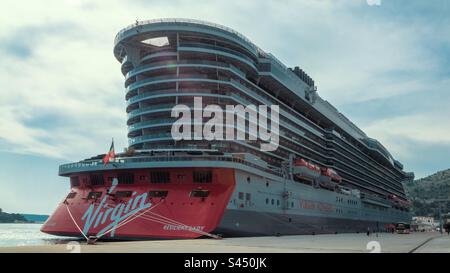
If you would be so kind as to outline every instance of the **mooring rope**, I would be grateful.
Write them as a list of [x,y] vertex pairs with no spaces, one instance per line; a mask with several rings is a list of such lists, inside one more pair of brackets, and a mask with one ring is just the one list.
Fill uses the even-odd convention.
[[[113,227],[105,232],[101,235],[92,239],[91,239],[85,234],[77,223],[72,214],[66,201],[64,203],[67,210],[71,219],[79,231],[81,233],[88,243],[94,243],[99,239],[105,235],[111,232],[113,231],[111,230],[117,229],[126,224],[132,221],[141,215],[149,211],[154,208],[161,203],[161,201],[159,202],[155,205],[150,207],[141,213],[137,215],[133,214],[128,217],[116,226]],[[136,216],[132,219],[129,219],[134,216]],[[105,205],[108,207],[108,204]]]
[[120,223],[118,225],[111,228],[99,236],[94,240],[94,242],[96,241],[105,235],[127,224],[136,219],[142,215],[157,207],[158,205],[162,203],[162,199],[161,201],[150,207],[140,213],[131,215],[125,219]]
[[[151,210],[148,210],[143,213],[137,216],[143,219],[156,222],[161,224],[178,225],[183,227],[187,227],[187,230],[191,232],[196,233],[210,237],[216,239],[221,239],[221,237],[201,230],[197,228],[187,225],[175,220],[158,214],[150,211]],[[160,204],[164,199],[161,200],[161,201],[156,204]],[[154,215],[145,215],[148,213],[152,214]]]
[[[81,233],[88,243],[94,243],[102,237],[137,219],[140,218],[162,224],[167,225],[177,225],[188,228],[186,230],[191,232],[210,237],[216,239],[221,239],[221,237],[217,235],[206,232],[199,229],[182,223],[173,219],[158,214],[150,211],[155,208],[162,203],[166,199],[161,199],[159,202],[152,206],[139,213],[131,215],[119,223],[118,225],[114,226],[101,234],[92,239],[87,236],[82,230],[75,220],[71,212],[67,203],[65,201],[64,203],[71,219],[79,231]],[[107,208],[111,208],[109,204],[105,204]],[[153,215],[145,215],[148,213]]]
[[70,217],[75,225],[79,231],[84,237],[88,242],[89,240],[89,239],[85,233],[84,233],[75,220],[70,210],[68,205],[65,200],[65,202],[64,203],[68,212]]

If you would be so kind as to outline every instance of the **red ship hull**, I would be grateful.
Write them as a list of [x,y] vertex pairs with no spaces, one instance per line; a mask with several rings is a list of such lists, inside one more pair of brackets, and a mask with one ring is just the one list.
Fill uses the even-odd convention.
[[172,168],[159,170],[170,174],[170,183],[151,183],[149,176],[149,169],[127,170],[134,175],[133,185],[120,183],[114,187],[112,181],[124,170],[102,172],[103,177],[108,178],[103,185],[91,185],[92,173],[85,173],[75,174],[80,181],[79,185],[71,187],[71,193],[59,205],[40,230],[46,233],[62,236],[95,236],[104,239],[134,239],[157,238],[196,238],[211,232],[216,229],[220,222],[235,187],[234,169],[218,168],[208,169],[212,174],[211,180],[204,183],[194,183],[193,174],[194,168]]

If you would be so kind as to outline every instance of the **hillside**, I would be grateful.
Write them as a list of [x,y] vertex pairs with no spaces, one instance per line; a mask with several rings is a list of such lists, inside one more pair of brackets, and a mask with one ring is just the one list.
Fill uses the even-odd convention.
[[49,216],[47,215],[27,214],[9,213],[3,212],[1,208],[0,209],[0,223],[42,223],[46,221]]
[[14,213],[9,213],[3,212],[0,208],[0,223],[27,223],[29,222],[23,215]]
[[[405,188],[408,198],[412,201],[413,205],[412,209],[413,215],[422,216],[433,216],[437,218],[439,214],[439,202],[436,200],[443,199],[450,199],[450,169],[441,171],[424,178],[405,184]],[[442,203],[442,212],[447,214],[450,210],[450,201]]]
[[28,214],[27,214],[22,214],[25,218],[28,221],[36,223],[43,223],[47,220],[49,216],[47,215]]

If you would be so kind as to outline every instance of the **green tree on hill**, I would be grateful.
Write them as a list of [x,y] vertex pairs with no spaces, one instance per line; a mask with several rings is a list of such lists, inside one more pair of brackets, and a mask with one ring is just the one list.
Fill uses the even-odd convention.
[[412,202],[412,213],[416,216],[431,216],[437,218],[439,215],[439,209],[441,208],[443,214],[450,212],[450,201],[444,202],[440,202],[441,199],[450,199],[450,169],[441,171],[424,178],[419,179],[405,184],[405,189],[408,197]]
[[1,208],[0,210],[0,223],[7,223],[28,222],[24,216],[20,214],[12,213],[11,214],[3,212]]

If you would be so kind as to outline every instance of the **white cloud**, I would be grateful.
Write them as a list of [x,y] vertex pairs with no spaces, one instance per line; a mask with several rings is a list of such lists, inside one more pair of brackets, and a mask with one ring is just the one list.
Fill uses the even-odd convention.
[[[433,72],[439,68],[438,57],[425,49],[420,41],[432,32],[429,26],[402,23],[388,19],[376,21],[370,12],[377,12],[363,1],[258,1],[171,1],[120,1],[48,0],[43,4],[39,1],[31,1],[25,5],[19,1],[5,1],[8,8],[0,10],[0,41],[20,37],[15,44],[31,51],[28,58],[19,58],[0,46],[3,58],[0,64],[0,106],[3,116],[0,126],[0,138],[9,145],[0,148],[17,152],[30,153],[73,160],[103,152],[112,135],[117,139],[117,147],[126,146],[125,102],[120,64],[114,59],[112,51],[114,37],[119,30],[138,19],[142,20],[163,17],[187,17],[206,20],[223,24],[233,28],[246,35],[258,45],[281,59],[291,66],[300,65],[315,79],[322,97],[334,103],[340,104],[407,93],[426,88]],[[365,127],[369,134],[383,138],[384,133],[378,128],[391,127],[397,137],[401,137],[426,125],[427,121],[417,124],[411,116],[408,121],[399,119],[385,120]],[[420,135],[424,139],[445,140],[445,131],[432,127],[427,135]],[[45,116],[57,116],[59,121],[54,124],[43,124],[36,121]],[[415,77],[395,78],[392,73],[404,71]],[[360,8],[368,8],[357,15],[351,11]],[[384,3],[375,10],[381,11],[389,3]]]
[[[0,76],[0,105],[3,115],[0,125],[0,138],[9,143],[0,149],[16,152],[36,154],[73,160],[103,152],[107,149],[111,137],[117,137],[118,147],[125,146],[126,138],[125,107],[123,86],[119,63],[114,58],[112,52],[112,35],[106,35],[108,38],[95,34],[95,28],[87,31],[88,23],[79,18],[67,23],[64,14],[59,14],[59,18],[49,18],[41,6],[26,18],[34,17],[34,24],[19,26],[14,26],[13,30],[18,32],[23,31],[25,35],[11,31],[7,36],[18,37],[31,37],[27,40],[13,41],[30,49],[30,56],[18,56],[5,54],[0,67],[2,72]],[[52,119],[39,120],[47,115],[61,120],[56,124],[52,124]],[[83,14],[76,10],[69,14]],[[40,16],[37,10],[43,11]]]
[[408,144],[411,140],[418,143],[436,144],[450,146],[450,123],[446,122],[446,117],[450,116],[450,109],[441,109],[443,110],[433,111],[425,113],[412,114],[407,116],[403,116],[379,120],[372,123],[364,127],[364,130],[369,134],[377,138],[389,148],[392,153],[403,159],[410,159],[418,156],[413,147]]
[[[38,155],[56,159],[41,160],[41,157],[26,157],[28,164],[39,166],[25,177],[16,175],[23,165],[0,172],[0,199],[10,211],[49,212],[65,193],[68,183],[58,183],[66,180],[53,174],[61,160],[74,161],[107,151],[111,137],[115,137],[117,151],[126,145],[126,120],[123,81],[119,65],[112,53],[114,37],[118,31],[136,20],[172,17],[200,19],[222,24],[241,32],[263,49],[272,53],[289,66],[299,65],[316,81],[320,95],[340,109],[340,105],[362,104],[372,99],[388,99],[397,95],[423,92],[430,95],[432,102],[416,103],[416,108],[408,115],[378,115],[373,111],[363,118],[348,116],[352,120],[365,120],[358,124],[369,136],[379,139],[395,157],[404,161],[406,170],[419,170],[420,176],[447,167],[450,154],[445,152],[449,145],[450,126],[446,119],[450,114],[446,99],[440,97],[449,87],[448,71],[449,57],[438,50],[440,45],[450,46],[449,17],[425,18],[416,2],[408,2],[408,6],[392,8],[394,1],[384,1],[380,7],[369,7],[365,1],[299,0],[272,1],[154,0],[124,1],[120,0],[100,1],[75,0],[18,1],[4,0],[0,12],[0,130],[0,151]],[[43,169],[46,176],[39,176],[43,184],[34,183],[34,172]],[[400,18],[409,6],[415,6],[406,21]],[[407,96],[403,96],[402,104],[412,103]],[[53,201],[39,203],[31,197]],[[43,161],[49,162],[42,169],[39,164]],[[447,79],[435,79],[442,73]],[[12,178],[16,182],[7,184]]]

